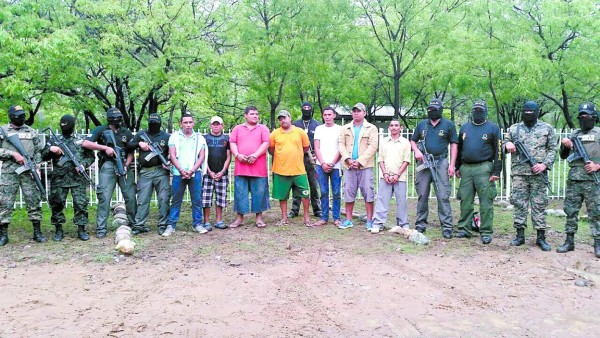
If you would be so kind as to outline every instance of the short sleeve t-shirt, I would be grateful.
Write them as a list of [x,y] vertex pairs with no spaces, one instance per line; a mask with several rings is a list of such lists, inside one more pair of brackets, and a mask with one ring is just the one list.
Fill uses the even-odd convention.
[[[121,160],[124,165],[126,161],[127,151],[126,153],[127,144],[133,139],[133,135],[129,129],[121,127],[118,132],[113,132],[115,137],[116,145],[123,149],[122,156]],[[107,145],[111,142],[105,138],[105,131],[112,130],[107,126],[99,126],[94,129],[91,133],[91,135],[86,139],[92,142],[95,142],[101,145]],[[110,157],[103,151],[98,151],[97,154],[99,158],[100,163],[102,164],[107,161],[113,159]]]
[[[325,125],[321,125],[316,128],[315,133],[314,139],[319,140],[320,146],[319,148],[323,159],[326,163],[330,163],[334,160],[335,156],[339,153],[338,142],[341,130],[341,126],[335,124],[329,128]],[[334,169],[341,169],[341,160],[334,164]],[[317,164],[321,165],[321,163],[317,160]]]
[[422,139],[425,139],[425,143],[428,153],[429,153],[435,156],[447,156],[448,152],[448,144],[458,144],[458,138],[455,125],[452,121],[441,117],[441,120],[434,126],[432,125],[430,120],[423,120],[417,125],[411,138],[412,141],[417,142]]
[[290,130],[286,132],[281,128],[274,130],[270,137],[270,147],[274,148],[272,171],[278,175],[287,176],[293,176],[305,174],[306,172],[303,158],[304,152],[303,148],[310,145],[307,133],[303,130],[292,125]]
[[[208,166],[211,171],[216,173],[222,171],[227,159],[227,153],[229,149],[229,136],[223,134],[216,136],[208,132],[204,137],[206,141],[209,152],[208,161]],[[227,169],[224,173],[224,175],[227,175],[228,171]]]
[[[387,173],[393,174],[397,174],[404,161],[409,164],[412,156],[410,143],[405,137],[399,137],[399,139],[394,141],[391,137],[387,137],[380,143],[379,150],[379,155],[378,162],[384,162]],[[399,176],[399,181],[406,182],[408,175],[408,170],[406,170]],[[380,168],[380,177],[384,176]]]
[[[264,143],[269,143],[269,130],[265,125],[257,124],[254,128],[250,129],[246,123],[238,125],[232,130],[229,140],[231,144],[236,144],[239,154],[248,155],[253,153]],[[235,160],[234,175],[237,176],[264,177],[268,177],[267,166],[267,158],[266,152],[258,157],[254,164],[242,163],[237,159]]]
[[[197,160],[202,149],[206,149],[206,143],[204,137],[199,133],[195,132],[187,138],[181,130],[172,134],[169,139],[169,147],[176,147],[176,156],[182,169],[184,170],[188,170],[192,169]],[[205,151],[204,163],[196,170],[206,174],[207,165],[206,167],[208,151]],[[171,166],[173,174],[179,176],[181,175],[178,169],[174,165]]]

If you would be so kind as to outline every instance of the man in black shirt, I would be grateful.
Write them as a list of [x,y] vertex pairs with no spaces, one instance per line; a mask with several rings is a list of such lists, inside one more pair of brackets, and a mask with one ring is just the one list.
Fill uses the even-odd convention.
[[204,209],[204,228],[208,230],[212,230],[212,226],[210,222],[210,208],[212,204],[213,190],[216,197],[216,206],[215,210],[216,216],[215,222],[215,227],[219,229],[225,229],[229,227],[222,221],[222,212],[226,205],[227,200],[228,170],[231,160],[231,154],[229,146],[229,136],[223,134],[223,122],[222,118],[218,116],[213,116],[210,121],[210,132],[204,136],[207,144],[208,152],[208,159],[207,157],[208,167],[207,174],[203,177],[202,190],[202,205]]
[[458,154],[456,166],[456,175],[461,178],[459,191],[461,202],[461,214],[458,224],[457,238],[470,238],[471,234],[469,230],[473,220],[474,212],[473,202],[476,192],[480,202],[480,212],[481,216],[480,227],[481,240],[483,244],[488,244],[492,241],[493,227],[493,201],[496,196],[496,182],[499,178],[502,170],[502,138],[500,128],[491,121],[487,121],[487,105],[485,101],[476,101],[472,107],[472,121],[462,126],[459,133]]
[[[170,136],[171,135],[161,130],[161,117],[157,114],[150,114],[148,117],[148,129],[138,132],[133,139],[128,145],[129,150],[132,151],[139,148],[139,168],[137,188],[137,209],[132,231],[134,235],[151,231],[145,224],[148,218],[152,193],[156,190],[160,218],[158,224],[158,231],[160,235],[166,229],[169,213],[169,208],[171,192],[169,166],[163,164],[160,156],[153,154],[150,147],[154,144],[158,146],[155,150],[159,152],[165,160],[168,160],[169,153],[168,142]],[[150,140],[151,144],[146,141]]]
[[[428,202],[431,184],[433,180],[433,172],[429,169],[421,169],[423,164],[423,154],[425,150],[434,157],[433,164],[437,169],[436,176],[438,184],[434,185],[438,206],[438,211],[443,237],[447,239],[452,238],[453,227],[451,206],[449,201],[451,187],[449,178],[454,176],[458,140],[456,134],[456,128],[453,122],[442,117],[443,107],[442,101],[438,99],[431,100],[427,109],[428,119],[420,122],[416,127],[410,141],[417,162],[416,187],[418,198],[417,211],[415,225],[416,230],[423,233],[428,225]],[[448,145],[450,145],[450,159],[448,162]]]
[[[118,184],[121,189],[127,210],[127,216],[129,224],[134,224],[135,220],[136,206],[136,191],[134,179],[134,173],[128,169],[133,160],[133,153],[126,153],[125,150],[129,141],[133,138],[131,131],[122,126],[123,116],[121,112],[115,108],[109,108],[107,112],[107,117],[108,125],[96,127],[92,132],[90,137],[83,141],[82,147],[91,150],[98,150],[99,164],[99,181],[96,192],[98,203],[96,219],[96,237],[101,238],[106,237],[107,231],[107,222],[110,206],[111,199],[116,185]],[[106,135],[105,131],[113,131],[117,147],[124,149],[121,158],[126,174],[122,177],[118,176],[115,159],[116,153],[112,146],[112,141],[106,139]]]
[[[308,152],[304,153],[304,165],[305,167],[310,189],[310,199],[314,216],[321,217],[320,194],[316,171],[315,167],[316,161],[314,150],[314,135],[316,127],[320,125],[320,123],[313,119],[313,109],[311,103],[305,101],[302,105],[302,119],[293,122],[293,125],[304,130],[308,135],[310,144]],[[292,218],[298,216],[301,202],[301,197],[295,196],[292,202],[292,207],[288,217]]]

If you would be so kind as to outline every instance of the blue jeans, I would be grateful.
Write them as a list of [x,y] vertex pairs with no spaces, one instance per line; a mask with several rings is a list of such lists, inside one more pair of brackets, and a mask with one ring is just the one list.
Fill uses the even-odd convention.
[[[239,214],[258,213],[262,213],[270,208],[268,178],[264,177],[235,176],[234,183],[234,211]],[[249,192],[251,195],[251,204],[248,196]]]
[[320,198],[322,215],[321,219],[328,222],[329,216],[329,183],[331,183],[332,196],[333,200],[332,213],[333,220],[340,220],[341,202],[341,178],[339,169],[335,169],[328,173],[323,170],[321,166],[316,166],[317,175],[321,194]]
[[201,172],[196,172],[194,176],[190,179],[183,179],[178,175],[173,175],[172,186],[173,196],[172,198],[168,222],[168,224],[175,228],[180,216],[181,206],[186,187],[189,187],[192,203],[192,226],[203,224],[202,223],[201,187],[202,180],[202,176]]

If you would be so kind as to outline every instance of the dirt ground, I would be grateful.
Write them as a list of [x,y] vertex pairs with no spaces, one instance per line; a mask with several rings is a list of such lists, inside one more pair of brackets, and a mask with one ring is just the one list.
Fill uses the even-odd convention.
[[[444,240],[436,227],[427,230],[432,240],[428,246],[417,246],[393,234],[369,235],[360,221],[353,229],[339,230],[330,225],[322,228],[308,228],[295,224],[286,227],[257,229],[248,218],[245,226],[236,229],[218,230],[198,236],[182,223],[173,237],[161,238],[154,232],[138,237],[134,256],[122,256],[115,252],[111,237],[101,240],[94,238],[85,243],[75,239],[75,229],[69,228],[64,242],[41,245],[26,241],[12,242],[0,249],[0,337],[153,337],[157,336],[208,337],[287,337],[291,336],[342,337],[435,337],[462,336],[493,337],[569,337],[596,336],[600,329],[600,291],[600,260],[593,256],[590,241],[577,243],[575,251],[567,254],[545,253],[533,246],[535,239],[529,228],[527,245],[516,248],[508,246],[512,233],[498,233],[491,245],[483,246],[477,238]],[[548,238],[554,248],[563,241],[563,235],[553,231]],[[275,209],[266,219],[273,225],[278,214]]]

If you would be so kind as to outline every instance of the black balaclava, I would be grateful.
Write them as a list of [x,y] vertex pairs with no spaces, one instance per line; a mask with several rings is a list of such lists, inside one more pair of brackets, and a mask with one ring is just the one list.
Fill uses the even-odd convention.
[[[578,111],[579,109],[579,114],[578,118],[581,130],[584,132],[591,130],[595,125],[598,119],[598,116],[593,103],[588,102],[580,105]],[[586,115],[584,119],[582,115]],[[588,116],[591,117],[592,118],[588,118]]]
[[25,121],[25,112],[21,106],[11,106],[8,111],[11,124],[12,124],[17,127],[21,127],[24,125]]
[[60,126],[62,133],[64,137],[68,137],[72,135],[74,130],[75,124],[75,119],[72,115],[68,114],[63,116],[62,116],[60,120]]
[[440,99],[432,99],[429,103],[428,107],[427,108],[427,114],[429,119],[434,121],[437,120],[441,119],[443,110],[443,105]]
[[[534,126],[537,122],[539,115],[539,105],[534,101],[526,101],[523,107],[522,115],[522,119],[525,125],[529,127],[530,127]],[[531,113],[525,113],[527,112],[533,112]]]
[[157,114],[150,114],[148,118],[148,129],[149,133],[153,134],[157,134],[160,133],[161,127],[161,117]]
[[[307,102],[304,102],[302,105],[302,120],[307,121],[312,119],[313,115],[313,109],[311,103]],[[304,109],[305,106],[311,107],[308,109]]]
[[487,105],[485,101],[477,101],[473,104],[472,109],[472,119],[474,124],[479,125],[480,125],[486,122],[488,110],[487,109]]
[[116,128],[120,128],[122,124],[123,118],[122,113],[116,108],[109,108],[107,112],[107,120],[109,125],[112,125],[116,127]]
[[590,130],[595,126],[597,118],[594,117],[590,118],[582,118],[582,115],[586,115],[584,114],[580,114],[578,118],[580,126],[580,129],[584,132],[586,132]]

